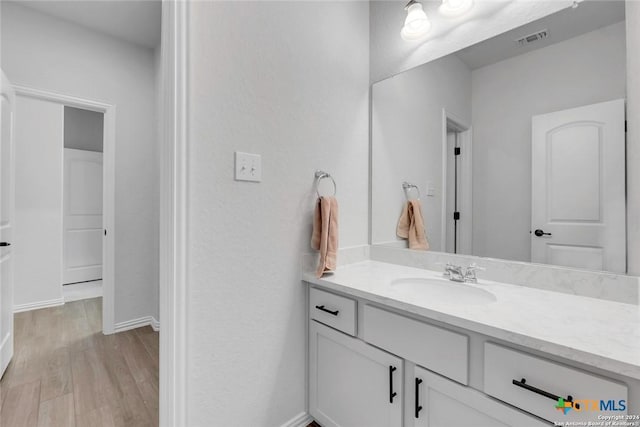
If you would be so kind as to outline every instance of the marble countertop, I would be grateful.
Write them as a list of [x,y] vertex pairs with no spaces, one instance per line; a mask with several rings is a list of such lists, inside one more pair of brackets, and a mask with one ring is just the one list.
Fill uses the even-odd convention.
[[406,292],[399,292],[391,286],[392,280],[406,278],[443,278],[439,272],[374,261],[364,261],[341,267],[334,273],[318,279],[312,274],[303,274],[303,280],[316,285],[364,299],[509,342],[640,380],[640,306],[483,280],[479,272],[479,283],[462,285],[481,288],[496,296],[496,301],[477,305],[466,305],[425,298]]

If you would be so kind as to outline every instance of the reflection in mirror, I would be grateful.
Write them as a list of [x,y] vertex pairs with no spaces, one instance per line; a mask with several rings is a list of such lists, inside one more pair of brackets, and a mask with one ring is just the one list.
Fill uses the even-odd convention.
[[416,184],[430,250],[625,273],[626,269],[625,190],[625,106],[626,78],[624,1],[585,1],[577,8],[569,8],[450,55],[415,68],[373,85],[372,130],[372,243],[407,247],[407,241],[396,236],[398,219],[409,198],[416,199],[417,192],[406,193],[403,182]]

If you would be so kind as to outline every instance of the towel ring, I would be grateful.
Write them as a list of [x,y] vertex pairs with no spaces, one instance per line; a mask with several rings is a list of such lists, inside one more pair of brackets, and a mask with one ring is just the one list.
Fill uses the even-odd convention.
[[316,182],[315,187],[318,197],[321,197],[319,191],[319,185],[321,180],[327,178],[331,180],[333,184],[334,188],[333,196],[335,196],[337,192],[337,187],[336,183],[334,179],[331,175],[326,172],[319,170],[315,172]]
[[420,200],[421,194],[420,195],[420,190],[418,186],[405,181],[405,182],[402,183],[402,187],[405,191],[405,195],[408,201],[409,199],[409,194],[411,190],[411,189],[415,189],[418,195],[418,200]]

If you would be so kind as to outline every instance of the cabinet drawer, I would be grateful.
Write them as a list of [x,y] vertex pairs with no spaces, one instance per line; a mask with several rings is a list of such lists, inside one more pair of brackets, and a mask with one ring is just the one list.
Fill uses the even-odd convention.
[[[596,421],[599,415],[626,415],[627,393],[626,385],[551,361],[532,356],[491,343],[485,343],[484,356],[484,391],[488,394],[549,421]],[[570,395],[574,403],[572,408],[568,408],[566,413],[560,408],[555,407],[559,405],[558,396],[566,400]]]
[[353,336],[356,336],[356,301],[349,298],[323,291],[316,288],[310,288],[310,294],[309,298],[310,304],[309,309],[311,318]]
[[413,393],[407,396],[411,404],[411,416],[405,426],[422,427],[458,427],[462,426],[485,427],[549,427],[548,423],[534,416],[527,414],[471,388],[461,385],[421,368],[416,367],[411,378]]
[[363,334],[364,340],[383,349],[463,384],[468,384],[468,337],[463,335],[367,305],[364,309],[364,319]]

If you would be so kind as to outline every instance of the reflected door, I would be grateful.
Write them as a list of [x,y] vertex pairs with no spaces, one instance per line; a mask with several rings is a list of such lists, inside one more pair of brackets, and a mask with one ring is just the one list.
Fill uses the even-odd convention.
[[616,100],[532,117],[532,214],[531,237],[532,262],[626,273],[626,236],[624,100]]
[[66,284],[87,281],[102,279],[102,236],[103,232],[102,209],[103,153],[97,152],[64,148],[64,260],[63,283]]
[[0,91],[0,218],[0,377],[3,375],[13,355],[13,252],[11,244],[13,240],[13,222],[14,208],[13,197],[13,116],[15,108],[15,94],[9,82],[4,73],[0,71],[1,76]]

